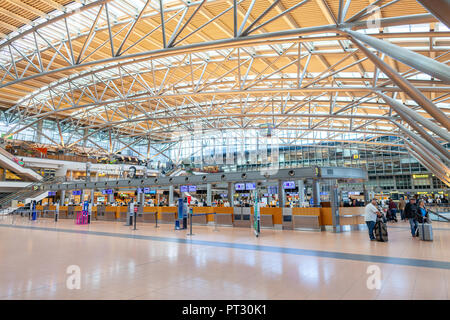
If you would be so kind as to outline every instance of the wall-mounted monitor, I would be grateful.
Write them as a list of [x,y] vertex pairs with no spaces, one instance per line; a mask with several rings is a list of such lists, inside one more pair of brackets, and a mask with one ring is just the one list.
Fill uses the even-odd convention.
[[81,195],[81,190],[74,190],[72,193],[72,195]]
[[293,181],[286,181],[284,182],[283,183],[283,188],[286,189],[295,189],[295,182]]
[[188,192],[189,188],[188,190],[188,186],[180,186],[180,192]]
[[55,196],[56,195],[56,191],[49,191],[48,194],[48,196]]
[[243,183],[238,183],[236,184],[235,185],[235,190],[240,191],[245,190],[245,184]]
[[109,194],[113,194],[113,190],[111,189],[104,189],[103,191],[102,189],[102,194],[105,195]]
[[254,183],[246,183],[245,186],[245,190],[255,190],[256,188],[256,184]]
[[278,192],[278,187],[276,186],[268,186],[268,193],[271,194],[277,194]]
[[188,191],[191,192],[196,192],[197,191],[197,187],[195,186],[190,185],[189,187],[188,185]]

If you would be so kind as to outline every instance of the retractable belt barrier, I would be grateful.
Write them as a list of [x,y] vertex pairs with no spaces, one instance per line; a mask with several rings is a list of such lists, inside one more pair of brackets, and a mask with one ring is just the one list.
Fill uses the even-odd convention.
[[[192,232],[192,217],[195,216],[203,216],[212,215],[216,215],[216,213],[204,213],[194,214],[190,212],[189,212],[188,216],[189,220],[190,232],[186,235],[190,236],[195,235]],[[214,231],[218,231],[217,228],[217,224],[216,222],[214,223],[215,227]]]

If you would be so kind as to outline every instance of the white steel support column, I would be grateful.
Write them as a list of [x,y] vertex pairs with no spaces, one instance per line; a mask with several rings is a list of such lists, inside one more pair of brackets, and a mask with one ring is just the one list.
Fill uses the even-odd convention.
[[278,180],[278,190],[279,207],[283,208],[285,205],[285,195],[283,187],[283,182],[282,180]]
[[305,190],[304,181],[302,180],[298,180],[297,183],[299,198],[299,206],[300,206],[304,203],[305,199],[305,195],[304,188]]
[[313,179],[312,190],[313,202],[313,206],[315,207],[319,207],[320,205],[320,185],[319,180],[315,179]]
[[175,186],[171,185],[169,187],[169,206],[174,206],[174,187]]
[[206,201],[208,206],[211,207],[212,205],[212,186],[209,182],[207,185],[207,197]]
[[65,201],[65,198],[66,190],[61,190],[60,203],[62,205],[64,205]]
[[230,204],[230,207],[233,207],[234,205],[233,192],[234,194],[233,188],[233,184],[230,182],[229,181],[227,188],[227,194],[228,200]]

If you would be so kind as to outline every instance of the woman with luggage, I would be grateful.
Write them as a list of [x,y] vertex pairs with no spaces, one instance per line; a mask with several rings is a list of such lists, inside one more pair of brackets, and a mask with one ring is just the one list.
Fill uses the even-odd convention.
[[422,240],[429,241],[433,241],[433,235],[432,231],[431,220],[429,216],[428,210],[426,209],[424,200],[420,200],[419,203],[416,220],[417,220],[419,224],[417,230],[418,235],[421,241]]
[[420,200],[417,212],[416,221],[417,219],[418,223],[431,223],[431,220],[429,216],[428,210],[426,209],[424,200]]

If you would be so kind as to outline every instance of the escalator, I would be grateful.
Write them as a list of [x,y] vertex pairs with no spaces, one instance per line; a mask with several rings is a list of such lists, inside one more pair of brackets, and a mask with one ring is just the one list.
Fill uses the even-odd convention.
[[32,169],[24,167],[20,160],[8,152],[4,149],[0,147],[0,167],[8,170],[12,172],[16,175],[27,181],[40,181],[44,178]]
[[30,185],[16,192],[10,194],[0,199],[0,208],[4,214],[15,209],[16,208],[12,208],[13,202],[14,201],[20,202],[24,204],[30,203],[32,200],[39,201],[47,197],[48,195],[48,191],[44,191],[46,185],[55,183],[57,180],[54,178],[50,178],[42,181],[33,183]]

